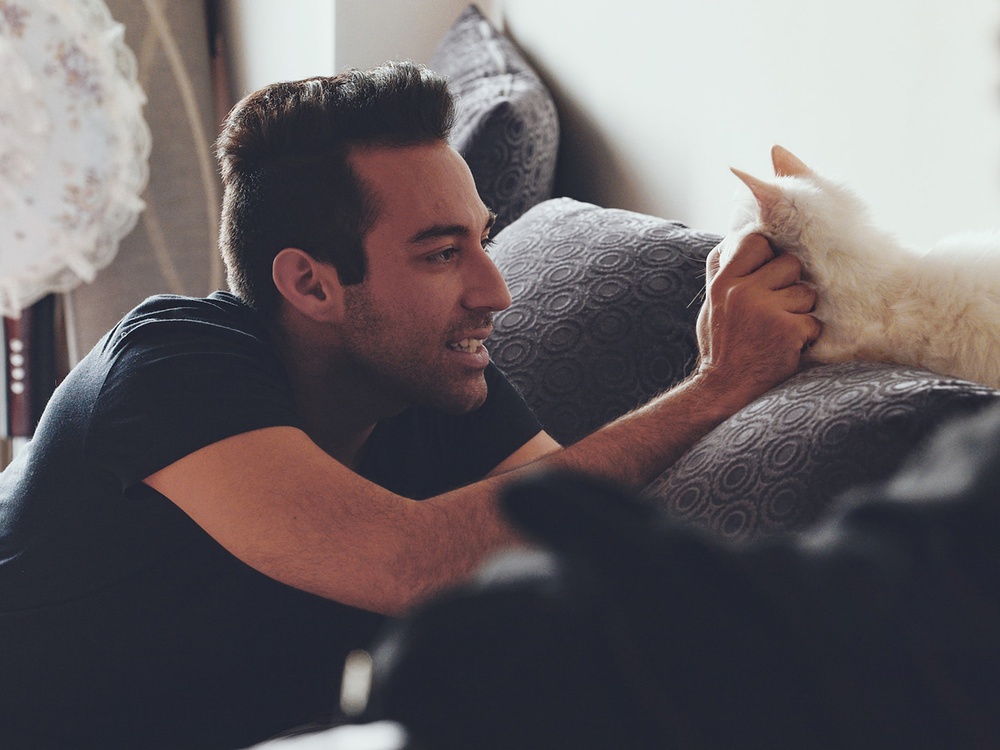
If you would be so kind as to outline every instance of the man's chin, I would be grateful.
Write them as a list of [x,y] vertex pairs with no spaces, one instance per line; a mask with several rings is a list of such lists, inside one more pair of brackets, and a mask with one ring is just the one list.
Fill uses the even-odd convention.
[[440,407],[441,411],[450,415],[458,416],[472,412],[478,409],[485,403],[486,398],[485,394],[480,398],[470,399],[460,402],[456,401],[452,405],[448,406],[447,405]]
[[485,380],[480,380],[478,387],[465,389],[461,391],[442,392],[437,394],[432,394],[430,398],[425,400],[426,405],[450,415],[457,416],[474,411],[483,405],[487,396],[487,388]]

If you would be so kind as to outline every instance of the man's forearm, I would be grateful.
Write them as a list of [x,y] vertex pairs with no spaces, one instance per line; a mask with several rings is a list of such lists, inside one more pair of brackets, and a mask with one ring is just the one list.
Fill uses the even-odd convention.
[[752,400],[752,394],[729,388],[706,374],[698,374],[566,449],[543,458],[540,463],[579,471],[634,488],[641,488],[653,480],[699,440],[715,427]]

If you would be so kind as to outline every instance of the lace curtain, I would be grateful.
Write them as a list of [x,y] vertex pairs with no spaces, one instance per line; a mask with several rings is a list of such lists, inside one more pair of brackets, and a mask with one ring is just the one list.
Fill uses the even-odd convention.
[[221,190],[212,149],[222,115],[228,108],[228,94],[211,53],[211,34],[205,0],[106,0],[109,10],[125,30],[125,41],[135,54],[137,79],[148,99],[143,111],[152,133],[148,183],[141,197],[145,206],[133,231],[121,241],[115,261],[101,271],[93,282],[78,286],[68,297],[68,332],[72,361],[84,355],[123,314],[150,295],[164,292],[202,296],[224,286],[224,273],[217,249],[218,224],[221,202]]
[[13,316],[51,292],[67,292],[82,281],[89,281],[114,258],[120,239],[132,229],[143,206],[139,196],[146,183],[150,133],[141,112],[145,97],[136,80],[135,59],[123,40],[124,28],[113,20],[102,0],[3,0],[0,4],[0,134],[0,284],[0,314]]
[[131,307],[153,293],[205,294],[223,285],[222,265],[216,250],[220,192],[211,146],[228,101],[224,81],[216,88],[210,41],[212,34],[204,0],[0,0],[0,236],[0,314],[5,315],[6,366],[0,369],[8,404],[21,405],[21,420],[12,420],[11,409],[0,415],[0,434],[25,438],[56,382]]

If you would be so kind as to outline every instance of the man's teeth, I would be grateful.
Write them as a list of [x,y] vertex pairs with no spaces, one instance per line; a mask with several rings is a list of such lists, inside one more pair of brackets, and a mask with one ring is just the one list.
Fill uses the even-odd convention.
[[476,339],[468,338],[448,345],[453,350],[471,353],[478,351],[479,347],[483,345],[484,339]]

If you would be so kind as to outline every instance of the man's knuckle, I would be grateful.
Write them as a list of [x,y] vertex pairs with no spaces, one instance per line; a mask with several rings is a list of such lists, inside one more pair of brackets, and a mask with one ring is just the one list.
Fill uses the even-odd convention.
[[764,235],[757,233],[748,234],[744,241],[744,246],[749,250],[769,257],[775,254],[768,240]]
[[728,296],[731,285],[726,283],[723,279],[717,277],[708,282],[707,287],[707,293],[709,298],[714,305],[717,305],[724,302]]
[[746,304],[747,299],[751,297],[751,290],[749,284],[738,280],[737,282],[725,285],[721,291],[725,301],[731,305],[742,306]]
[[780,262],[786,265],[790,269],[800,273],[802,269],[802,262],[796,255],[785,253],[777,257],[775,262]]

